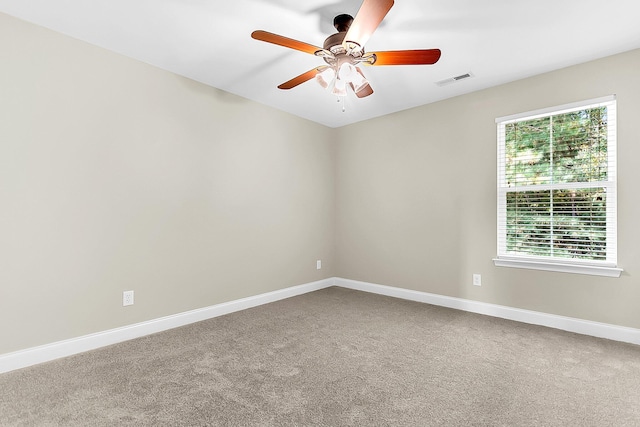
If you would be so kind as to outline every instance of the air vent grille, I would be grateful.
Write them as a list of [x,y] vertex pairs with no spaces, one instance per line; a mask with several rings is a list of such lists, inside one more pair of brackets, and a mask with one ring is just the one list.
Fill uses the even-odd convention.
[[451,84],[461,80],[467,79],[473,77],[473,74],[470,72],[459,75],[436,82],[437,86],[443,86]]

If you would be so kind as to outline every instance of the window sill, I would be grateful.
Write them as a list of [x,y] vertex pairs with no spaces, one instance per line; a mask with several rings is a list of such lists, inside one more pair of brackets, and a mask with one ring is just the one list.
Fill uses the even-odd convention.
[[558,272],[580,274],[601,276],[608,277],[620,277],[623,269],[617,267],[588,265],[561,263],[533,260],[496,258],[493,258],[494,266],[501,267],[520,268]]

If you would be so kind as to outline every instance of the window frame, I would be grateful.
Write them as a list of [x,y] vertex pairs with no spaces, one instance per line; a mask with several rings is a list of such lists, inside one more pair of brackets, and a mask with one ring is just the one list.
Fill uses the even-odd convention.
[[[617,266],[617,160],[616,156],[617,136],[617,125],[616,98],[614,94],[604,97],[500,117],[495,119],[497,131],[497,256],[493,260],[496,267],[508,267],[614,277],[619,277],[623,270]],[[505,152],[506,148],[505,128],[507,124],[539,118],[550,117],[584,109],[595,108],[599,106],[608,106],[607,145],[608,167],[606,186],[607,192],[607,261],[549,257],[507,253],[506,248],[507,235],[506,222],[507,194],[516,191],[504,185],[506,172]],[[548,189],[562,188],[551,184]],[[577,183],[566,183],[569,188]]]

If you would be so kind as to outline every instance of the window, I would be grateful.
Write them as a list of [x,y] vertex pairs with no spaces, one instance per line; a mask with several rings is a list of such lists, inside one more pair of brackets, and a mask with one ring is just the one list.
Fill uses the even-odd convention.
[[494,261],[497,266],[518,267],[618,277],[622,270],[617,268],[616,189],[616,105],[615,96],[496,119],[498,138],[498,256]]

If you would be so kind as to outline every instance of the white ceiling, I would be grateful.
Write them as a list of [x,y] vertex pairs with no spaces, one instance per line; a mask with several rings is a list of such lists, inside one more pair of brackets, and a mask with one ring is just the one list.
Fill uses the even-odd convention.
[[[276,89],[277,85],[299,74],[324,63],[322,59],[302,52],[254,40],[249,36],[253,30],[261,29],[319,46],[334,30],[331,19],[340,12],[356,15],[362,0],[0,0],[0,11],[258,102],[331,127],[341,126],[640,47],[640,29],[636,0],[398,0],[367,44],[367,51],[440,48],[443,56],[436,65],[367,67],[363,70],[376,93],[360,100],[352,94],[346,98],[344,113],[338,100],[312,80],[288,91]],[[470,72],[473,78],[440,87],[436,82]]]

